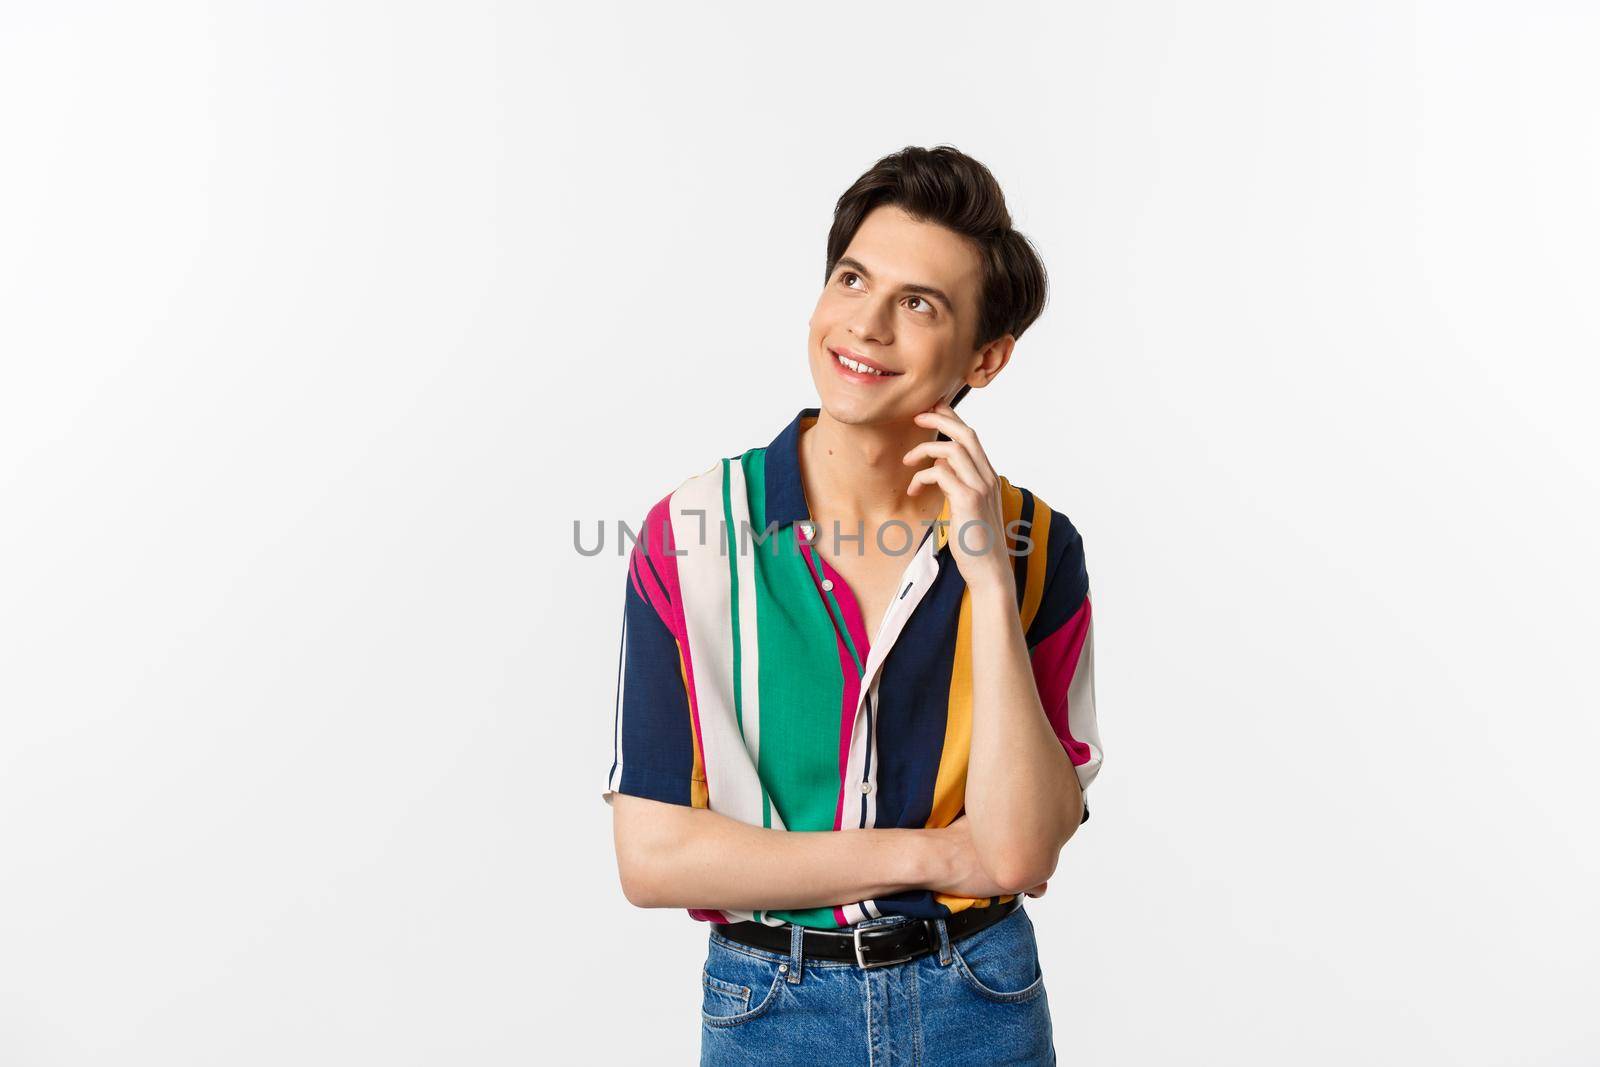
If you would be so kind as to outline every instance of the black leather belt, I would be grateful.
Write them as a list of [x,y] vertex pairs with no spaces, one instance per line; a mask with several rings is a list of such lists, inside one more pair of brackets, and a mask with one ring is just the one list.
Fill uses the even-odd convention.
[[[864,969],[903,963],[938,950],[939,940],[935,920],[914,918],[909,921],[861,929],[860,924],[837,929],[806,928],[803,935],[803,956],[807,958],[853,961]],[[712,923],[716,932],[733,941],[783,954],[791,952],[791,923],[774,926],[751,921],[730,924]],[[959,912],[945,920],[948,937],[953,943],[996,923],[1021,906],[1022,898],[1020,894],[1005,903],[983,907],[973,906]]]

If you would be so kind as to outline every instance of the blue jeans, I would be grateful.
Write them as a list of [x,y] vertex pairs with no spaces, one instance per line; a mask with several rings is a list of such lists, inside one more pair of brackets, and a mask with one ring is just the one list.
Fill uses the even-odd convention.
[[[1031,919],[1021,906],[999,922],[955,942],[950,939],[944,920],[936,920],[937,951],[904,963],[863,969],[854,962],[801,958],[801,928],[796,926],[788,955],[737,943],[711,929],[703,977],[701,1067],[813,1065],[821,1063],[843,1067],[997,1067],[1002,1064],[1047,1067],[1055,1064],[1051,1019]],[[920,920],[889,916],[858,924],[867,928]]]

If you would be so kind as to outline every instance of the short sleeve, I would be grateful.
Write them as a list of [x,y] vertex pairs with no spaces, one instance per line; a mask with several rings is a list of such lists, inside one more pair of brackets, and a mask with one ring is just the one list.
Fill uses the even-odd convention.
[[659,546],[642,537],[630,554],[623,613],[614,716],[613,756],[603,797],[609,805],[613,791],[693,807],[696,781],[696,753],[691,712],[679,644],[671,627],[675,571],[661,572],[672,560],[662,554]]
[[1045,553],[1048,569],[1039,608],[1027,630],[1031,664],[1041,700],[1052,728],[1076,769],[1085,800],[1082,822],[1088,819],[1087,789],[1099,772],[1103,756],[1095,704],[1094,669],[1094,619],[1082,539],[1065,517],[1057,513],[1051,515],[1053,542]]

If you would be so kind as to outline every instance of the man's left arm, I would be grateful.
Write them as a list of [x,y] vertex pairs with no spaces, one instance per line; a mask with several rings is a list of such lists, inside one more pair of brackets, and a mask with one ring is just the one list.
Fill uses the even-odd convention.
[[[1028,542],[1030,585],[1039,580],[1043,590],[1024,631],[1015,567],[1009,555],[1000,482],[973,429],[945,403],[913,416],[918,425],[938,428],[950,440],[921,442],[907,453],[903,462],[935,461],[913,474],[908,492],[914,495],[925,485],[936,485],[945,491],[950,514],[952,554],[967,585],[964,623],[969,629],[972,706],[970,743],[964,801],[974,847],[988,874],[1011,891],[1020,892],[1047,880],[1055,870],[1061,849],[1087,816],[1084,793],[1102,762],[1093,692],[1092,618],[1082,540],[1070,521],[1035,498],[1032,525],[1043,540]],[[969,547],[963,532],[975,522],[985,531]]]
[[999,883],[1017,891],[1050,879],[1062,849],[1083,821],[1085,800],[1078,773],[1043,704],[1017,606],[1014,582],[971,587],[972,728],[965,805],[975,846],[986,867]]

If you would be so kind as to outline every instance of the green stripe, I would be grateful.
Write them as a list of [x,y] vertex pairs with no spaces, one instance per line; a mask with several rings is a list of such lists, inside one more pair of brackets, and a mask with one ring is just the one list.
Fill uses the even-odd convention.
[[[743,714],[743,664],[742,633],[740,621],[740,587],[738,541],[741,534],[734,519],[732,508],[731,475],[732,460],[724,457],[722,493],[724,527],[729,561],[730,619],[732,654],[732,686],[736,716],[741,738],[745,737]],[[760,783],[762,794],[763,828],[772,828],[770,796],[763,779]],[[754,921],[761,921],[762,911],[754,910]]]
[[825,590],[824,595],[830,607],[830,613],[835,623],[839,634],[843,635],[843,640],[855,666],[858,680],[864,675],[864,666],[858,650],[854,644],[853,636],[844,618],[836,598],[831,590]]
[[737,724],[743,739],[741,642],[738,559],[734,543],[737,534],[732,516],[730,484],[731,478],[731,461],[725,458],[722,462],[723,481],[722,486],[722,497],[724,512],[724,527],[729,549],[727,554],[730,571],[730,622],[732,646],[732,687]]
[[[761,746],[757,770],[790,831],[832,830],[841,782],[838,765],[844,683],[832,617],[843,621],[835,601],[831,609],[817,597],[817,588],[799,548],[793,523],[762,544],[748,543],[756,593],[759,703]],[[753,536],[766,529],[765,448],[748,450],[742,457]],[[772,917],[804,926],[837,928],[831,906],[806,909],[768,911]]]

